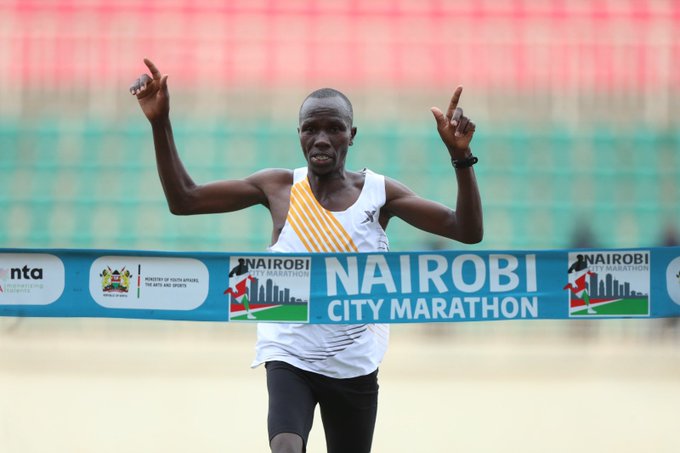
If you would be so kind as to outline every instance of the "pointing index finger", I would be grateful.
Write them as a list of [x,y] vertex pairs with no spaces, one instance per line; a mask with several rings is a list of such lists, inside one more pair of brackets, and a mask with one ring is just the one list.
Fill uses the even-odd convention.
[[161,78],[161,74],[160,72],[153,62],[147,58],[144,58],[144,62],[150,71],[154,80],[160,80]]
[[458,86],[455,91],[451,99],[446,115],[449,120],[451,120],[454,112],[457,107],[463,88],[462,86]]

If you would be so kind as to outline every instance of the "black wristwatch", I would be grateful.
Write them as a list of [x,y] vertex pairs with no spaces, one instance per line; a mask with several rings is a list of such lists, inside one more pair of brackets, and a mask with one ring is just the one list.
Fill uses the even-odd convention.
[[457,169],[469,168],[478,162],[478,158],[471,154],[469,156],[463,159],[455,159],[451,158],[451,162],[454,168]]

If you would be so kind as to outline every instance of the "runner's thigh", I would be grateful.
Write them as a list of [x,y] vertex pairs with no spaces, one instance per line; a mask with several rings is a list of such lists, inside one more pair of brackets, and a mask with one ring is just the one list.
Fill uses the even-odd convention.
[[320,410],[324,426],[328,453],[370,453],[377,412],[378,394],[377,369],[374,373],[356,378],[331,380],[319,397]]
[[294,433],[301,437],[305,446],[312,426],[316,402],[307,379],[302,371],[284,362],[273,361],[266,364],[267,378],[267,385],[269,397],[268,426],[269,442],[279,433]]

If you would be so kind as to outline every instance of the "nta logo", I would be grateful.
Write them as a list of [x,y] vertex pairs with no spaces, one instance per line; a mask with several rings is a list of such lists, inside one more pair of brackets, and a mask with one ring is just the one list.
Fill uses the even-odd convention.
[[65,271],[63,262],[55,255],[39,253],[0,253],[0,306],[9,305],[47,305],[56,301],[61,295],[64,289],[65,281]]
[[0,268],[0,280],[6,281],[9,280],[43,280],[43,268],[29,268],[26,264],[22,267],[10,268]]

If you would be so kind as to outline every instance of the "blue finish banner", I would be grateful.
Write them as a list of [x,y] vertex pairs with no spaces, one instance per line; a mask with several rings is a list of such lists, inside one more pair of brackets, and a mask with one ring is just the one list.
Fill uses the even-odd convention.
[[0,316],[29,317],[98,317],[237,322],[282,322],[324,324],[353,323],[407,323],[545,319],[656,318],[680,316],[680,246],[639,249],[595,249],[515,251],[424,251],[420,252],[279,254],[269,253],[200,253],[102,250],[28,249],[0,249]]

